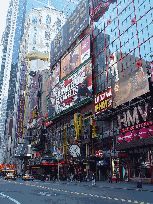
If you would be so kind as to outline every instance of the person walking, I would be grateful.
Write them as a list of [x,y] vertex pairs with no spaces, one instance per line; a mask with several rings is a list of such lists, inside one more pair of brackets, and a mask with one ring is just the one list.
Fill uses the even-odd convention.
[[92,185],[95,185],[95,176],[93,172],[92,179]]
[[87,173],[85,178],[86,180],[87,183],[88,176]]
[[108,176],[109,182],[110,183],[111,182],[112,184],[112,176],[111,171]]
[[116,183],[119,182],[119,172],[117,172],[116,175]]

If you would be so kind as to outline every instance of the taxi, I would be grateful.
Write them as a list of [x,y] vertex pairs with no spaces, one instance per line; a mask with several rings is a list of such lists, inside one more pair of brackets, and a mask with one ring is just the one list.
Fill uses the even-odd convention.
[[31,179],[33,181],[34,180],[34,176],[33,176],[29,174],[25,174],[22,178],[22,180],[26,181],[26,180],[30,181]]
[[17,177],[12,173],[8,173],[5,177],[5,180],[12,179],[12,180],[16,180]]

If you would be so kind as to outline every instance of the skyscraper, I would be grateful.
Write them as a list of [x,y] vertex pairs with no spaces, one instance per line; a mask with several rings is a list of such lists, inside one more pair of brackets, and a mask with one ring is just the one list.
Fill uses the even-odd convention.
[[[15,82],[17,69],[17,64],[19,53],[19,48],[20,40],[22,36],[24,23],[26,7],[27,0],[11,0],[8,11],[6,23],[6,27],[2,40],[4,46],[3,50],[3,54],[1,67],[0,78],[0,119],[1,117],[0,126],[1,143],[0,154],[0,161],[2,164],[5,152],[5,139],[4,130],[7,110],[8,106],[10,110],[13,109],[13,103]],[[8,105],[7,103],[8,100]]]

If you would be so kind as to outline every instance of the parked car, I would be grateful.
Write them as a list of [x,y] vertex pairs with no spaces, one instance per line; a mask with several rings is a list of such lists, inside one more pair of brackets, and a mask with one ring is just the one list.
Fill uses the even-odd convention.
[[12,173],[8,173],[5,177],[5,180],[12,179],[12,180],[16,180],[17,177]]
[[22,178],[22,180],[27,181],[25,180],[30,180],[28,181],[32,180],[33,181],[34,180],[34,176],[33,176],[29,174],[25,174]]

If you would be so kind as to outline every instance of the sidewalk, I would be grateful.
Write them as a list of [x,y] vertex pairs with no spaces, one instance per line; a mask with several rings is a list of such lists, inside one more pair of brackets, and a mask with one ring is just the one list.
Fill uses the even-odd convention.
[[[153,184],[143,184],[142,182],[142,188],[137,188],[137,183],[129,182],[122,181],[119,183],[114,182],[110,183],[107,181],[97,181],[95,186],[92,186],[92,185],[91,181],[85,182],[77,182],[73,181],[71,184],[71,182],[63,181],[59,181],[61,182],[56,182],[54,183],[58,183],[62,185],[76,185],[84,187],[87,186],[95,188],[97,187],[100,188],[107,188],[118,189],[129,190],[142,191],[153,192]],[[48,181],[51,183],[53,182]]]

